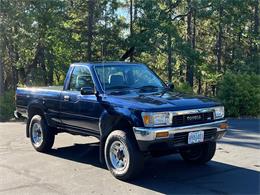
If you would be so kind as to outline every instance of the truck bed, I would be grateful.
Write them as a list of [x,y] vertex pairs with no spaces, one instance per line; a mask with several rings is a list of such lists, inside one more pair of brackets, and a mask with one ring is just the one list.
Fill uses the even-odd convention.
[[52,86],[48,87],[35,87],[17,88],[16,95],[16,103],[17,111],[27,118],[27,114],[26,110],[27,110],[29,105],[34,103],[36,104],[40,103],[39,105],[45,104],[47,108],[58,111],[58,108],[61,92],[63,90],[63,86]]
[[32,87],[18,88],[18,89],[30,91],[34,91],[47,90],[62,91],[63,90],[63,86],[45,86],[41,87]]

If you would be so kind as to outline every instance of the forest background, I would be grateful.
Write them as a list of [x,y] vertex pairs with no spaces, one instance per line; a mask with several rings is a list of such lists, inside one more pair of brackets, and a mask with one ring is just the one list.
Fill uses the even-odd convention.
[[259,0],[0,0],[0,121],[5,121],[11,119],[15,108],[14,93],[17,86],[62,85],[65,76],[70,64],[74,62],[99,61],[118,61],[124,53],[134,48],[134,51],[127,60],[146,64],[151,68],[166,82],[171,82],[175,84],[176,90],[183,92],[209,96],[217,99],[225,105],[226,115],[234,117],[247,116],[259,116],[260,105],[259,30]]

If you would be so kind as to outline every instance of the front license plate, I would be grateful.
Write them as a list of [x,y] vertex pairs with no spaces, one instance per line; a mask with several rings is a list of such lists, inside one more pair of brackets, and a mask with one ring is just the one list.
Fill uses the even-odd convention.
[[204,141],[204,131],[198,131],[194,132],[190,132],[188,135],[188,144],[190,144],[199,143]]

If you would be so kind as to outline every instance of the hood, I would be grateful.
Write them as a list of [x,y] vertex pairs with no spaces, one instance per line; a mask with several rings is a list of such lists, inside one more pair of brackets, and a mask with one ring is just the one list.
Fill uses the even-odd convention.
[[176,92],[172,92],[168,91],[169,92],[146,93],[138,93],[135,91],[122,91],[114,94],[114,92],[110,94],[104,99],[107,103],[116,105],[124,107],[128,107],[139,110],[146,111],[170,111],[183,110],[192,109],[205,108],[212,107],[220,105],[219,103],[212,100],[208,98],[201,96],[191,96]]

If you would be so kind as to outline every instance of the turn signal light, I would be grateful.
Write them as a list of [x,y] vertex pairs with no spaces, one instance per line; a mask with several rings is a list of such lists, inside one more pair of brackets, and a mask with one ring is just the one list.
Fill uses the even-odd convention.
[[156,134],[156,138],[161,138],[168,137],[169,136],[169,132],[167,131],[163,132],[157,132]]
[[145,125],[149,124],[150,122],[150,116],[149,115],[145,115],[144,117],[143,115],[143,121]]
[[224,123],[220,124],[219,128],[222,129],[227,129],[228,128],[228,124],[227,123]]

